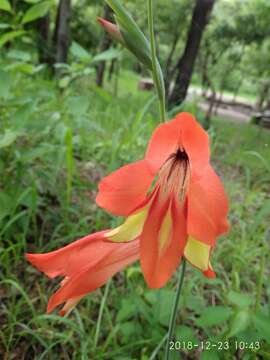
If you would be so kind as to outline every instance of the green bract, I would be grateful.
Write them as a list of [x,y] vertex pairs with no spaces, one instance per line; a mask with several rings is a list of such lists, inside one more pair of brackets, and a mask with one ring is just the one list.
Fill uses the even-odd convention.
[[132,17],[121,4],[118,0],[105,0],[115,13],[115,18],[124,41],[126,48],[135,55],[137,59],[143,63],[149,69],[155,73],[156,80],[155,80],[157,88],[159,98],[164,98],[165,91],[164,82],[162,71],[161,67],[157,58],[155,58],[156,63],[155,70],[154,68],[151,53],[151,49],[150,44],[148,40],[138,26]]
[[151,53],[149,41],[146,38],[134,20],[131,16],[117,0],[106,0],[107,4],[111,7],[115,14],[115,18],[119,27],[127,48],[143,63],[150,69],[152,69]]

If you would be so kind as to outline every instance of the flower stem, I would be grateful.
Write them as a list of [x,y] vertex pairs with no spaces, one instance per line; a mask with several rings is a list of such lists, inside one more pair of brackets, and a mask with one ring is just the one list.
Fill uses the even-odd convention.
[[169,360],[170,358],[170,342],[172,341],[174,333],[176,321],[177,311],[183,283],[185,271],[186,263],[184,258],[182,261],[182,268],[179,275],[179,280],[177,288],[172,311],[169,326],[168,335],[166,348],[165,355],[165,360]]
[[153,9],[152,0],[148,0],[148,25],[150,40],[151,50],[152,68],[152,72],[153,78],[158,95],[159,100],[160,114],[161,118],[161,122],[165,122],[166,120],[165,97],[164,82],[161,68],[156,56],[155,36],[154,33],[153,13]]
[[106,301],[107,299],[108,294],[111,282],[111,280],[109,280],[106,285],[103,297],[102,298],[102,299],[99,311],[97,323],[95,336],[94,339],[94,349],[97,347],[99,336],[101,325],[102,318]]

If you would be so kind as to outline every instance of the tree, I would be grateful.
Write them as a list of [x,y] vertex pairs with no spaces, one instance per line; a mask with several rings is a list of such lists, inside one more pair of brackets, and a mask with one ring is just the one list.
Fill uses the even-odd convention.
[[60,0],[58,7],[57,13],[57,17],[56,22],[54,34],[55,57],[55,63],[67,63],[68,50],[70,41],[70,29],[69,25],[71,14],[71,0]]
[[177,105],[182,103],[186,96],[192,75],[202,36],[208,22],[215,0],[197,0],[194,8],[191,22],[183,55],[179,59],[177,63],[177,70],[175,79],[175,83],[172,91],[169,97],[169,106]]
[[50,14],[49,12],[44,16],[36,20],[37,36],[37,43],[39,62],[48,64],[51,68],[54,63],[67,63],[68,57],[68,52],[70,41],[70,31],[71,9],[71,0],[60,0],[57,9],[56,21],[54,26],[53,37],[51,36],[50,27]]
[[[266,101],[269,76],[267,72],[269,68],[269,49],[267,44],[269,40],[270,4],[268,0],[236,0],[233,2],[221,2],[217,3],[213,17],[204,35],[203,42],[200,48],[199,55],[200,61],[197,68],[202,76],[202,86],[206,94],[206,88],[210,88],[212,94],[211,99],[213,99],[213,89],[219,92],[221,97],[223,90],[234,92],[234,101],[240,89],[243,85],[247,90],[251,87],[258,86],[257,94],[258,98],[257,103],[259,108],[263,108],[263,103]],[[219,102],[216,97],[215,102],[218,107]]]

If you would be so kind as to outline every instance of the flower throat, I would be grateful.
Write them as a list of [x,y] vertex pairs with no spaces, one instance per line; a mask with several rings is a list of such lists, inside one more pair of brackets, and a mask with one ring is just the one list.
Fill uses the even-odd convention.
[[159,186],[161,193],[161,197],[165,199],[169,196],[175,195],[173,196],[182,203],[185,199],[185,195],[186,195],[190,177],[190,166],[188,156],[184,149],[179,148],[176,152],[170,155],[161,168],[158,175],[157,186]]

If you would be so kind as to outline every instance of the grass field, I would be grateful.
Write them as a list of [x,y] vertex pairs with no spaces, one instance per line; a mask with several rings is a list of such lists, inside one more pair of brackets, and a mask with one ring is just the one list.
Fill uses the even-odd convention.
[[[103,288],[87,296],[68,317],[61,318],[56,314],[45,315],[47,300],[56,287],[56,283],[48,280],[25,261],[24,252],[43,252],[53,250],[89,233],[115,225],[121,220],[113,218],[94,204],[98,181],[106,174],[126,163],[143,157],[147,142],[158,121],[158,107],[152,93],[139,93],[136,89],[136,78],[130,74],[123,73],[118,84],[113,81],[103,89],[94,88],[87,79],[77,81],[62,91],[55,84],[35,75],[31,78],[16,74],[7,76],[5,86],[0,85],[1,108],[0,113],[0,260],[1,267],[0,284],[0,352],[4,359],[106,359],[110,360],[139,359],[163,359],[163,349],[156,355],[158,346],[166,334],[176,282],[176,278],[165,288],[155,292],[146,288],[138,263],[117,276]],[[270,131],[252,125],[232,123],[222,119],[215,118],[209,131],[212,153],[212,164],[224,181],[230,200],[230,233],[219,240],[213,255],[212,264],[217,273],[217,280],[207,280],[197,271],[188,266],[177,320],[176,339],[182,342],[219,341],[222,348],[227,340],[230,349],[202,351],[187,349],[175,352],[175,359],[270,359],[269,221],[270,205],[269,189],[270,175]],[[203,113],[197,113],[198,118],[203,120]]]

